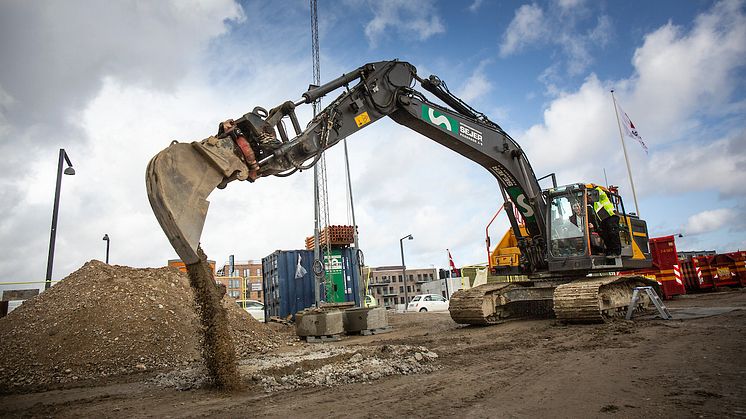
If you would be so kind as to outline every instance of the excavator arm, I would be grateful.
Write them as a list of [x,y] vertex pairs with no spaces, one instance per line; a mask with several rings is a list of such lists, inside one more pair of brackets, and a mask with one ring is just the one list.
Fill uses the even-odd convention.
[[[148,196],[156,217],[177,253],[187,265],[198,261],[197,249],[209,206],[207,198],[215,188],[223,188],[232,180],[247,180],[251,182],[265,176],[285,176],[312,167],[324,151],[340,141],[386,116],[483,166],[497,179],[507,206],[516,205],[524,220],[525,228],[522,232],[512,210],[507,211],[521,250],[523,268],[528,272],[546,268],[545,216],[546,202],[530,164],[519,145],[496,124],[451,94],[443,82],[434,76],[424,79],[418,77],[415,67],[408,63],[399,61],[383,61],[365,65],[321,86],[313,86],[296,102],[288,101],[268,111],[258,107],[239,118],[221,123],[217,134],[201,141],[189,143],[173,143],[154,157],[148,165],[146,180]],[[305,129],[301,128],[295,110],[299,106],[312,103],[331,92],[344,87],[344,91],[310,121]],[[428,101],[422,93],[412,87],[417,83],[451,108]],[[295,135],[289,135],[283,123],[290,120]]]

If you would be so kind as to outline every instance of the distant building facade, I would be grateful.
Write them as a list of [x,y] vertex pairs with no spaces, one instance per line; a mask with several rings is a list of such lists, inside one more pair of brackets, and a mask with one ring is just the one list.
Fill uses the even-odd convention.
[[233,271],[228,263],[218,269],[215,280],[226,286],[226,293],[237,300],[248,299],[263,301],[264,295],[262,285],[262,266],[261,261],[248,260],[244,261],[234,262]]
[[410,301],[413,296],[422,292],[422,284],[438,279],[438,268],[406,268],[406,278],[403,278],[402,266],[383,266],[379,267],[371,267],[368,288],[368,294],[372,295],[377,301],[379,306],[390,308],[396,308],[397,305],[403,305],[407,303],[405,296],[405,288],[406,290],[406,296]]

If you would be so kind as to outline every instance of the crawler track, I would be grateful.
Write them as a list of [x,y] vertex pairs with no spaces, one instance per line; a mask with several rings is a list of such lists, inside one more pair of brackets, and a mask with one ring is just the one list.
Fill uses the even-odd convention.
[[554,313],[558,319],[565,322],[580,323],[598,323],[614,317],[623,316],[630,302],[633,290],[636,286],[646,286],[651,285],[657,288],[658,284],[656,282],[640,276],[604,276],[579,280],[558,286],[554,292]]
[[[576,323],[596,323],[625,314],[635,287],[653,285],[657,290],[658,286],[656,282],[640,276],[603,276],[599,277],[578,279],[567,283],[538,286],[529,283],[491,283],[468,289],[458,291],[451,297],[449,311],[452,318],[457,323],[475,325],[487,325],[499,323],[507,319],[554,315],[563,322]],[[643,306],[647,305],[650,301],[643,301]]]
[[541,316],[545,317],[551,315],[551,307],[553,287],[541,286],[535,286],[525,283],[491,283],[464,290],[457,291],[451,298],[449,309],[452,318],[456,323],[476,325],[486,325],[499,323],[507,319]]

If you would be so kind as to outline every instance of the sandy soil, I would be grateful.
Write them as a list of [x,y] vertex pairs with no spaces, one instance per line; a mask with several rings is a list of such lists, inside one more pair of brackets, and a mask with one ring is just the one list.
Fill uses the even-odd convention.
[[[348,337],[338,342],[318,344],[289,343],[276,351],[277,363],[258,373],[270,361],[268,353],[240,360],[242,375],[251,384],[233,394],[204,389],[181,390],[164,376],[145,373],[129,377],[130,382],[0,396],[0,416],[17,417],[187,417],[199,416],[242,417],[259,416],[288,417],[566,417],[746,417],[746,289],[689,296],[666,302],[677,320],[665,321],[646,316],[629,322],[621,320],[599,325],[563,325],[551,320],[514,321],[490,327],[462,327],[452,322],[447,313],[416,313],[389,316],[395,331],[381,335]],[[376,374],[376,365],[392,374]],[[302,384],[282,387],[283,380]],[[313,376],[315,381],[292,381]],[[338,370],[323,369],[336,365]]]

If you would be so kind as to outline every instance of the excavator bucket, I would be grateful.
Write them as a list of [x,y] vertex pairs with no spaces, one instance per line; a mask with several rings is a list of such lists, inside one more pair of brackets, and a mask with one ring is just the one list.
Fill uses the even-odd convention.
[[189,264],[198,262],[197,250],[209,205],[206,198],[223,180],[223,174],[215,168],[193,144],[183,143],[174,143],[153,157],[147,167],[146,182],[148,198],[157,219],[173,247],[184,263]]
[[251,176],[256,179],[255,172],[250,172],[243,159],[239,157],[236,146],[230,138],[209,137],[201,142],[183,143],[175,142],[152,158],[147,168],[146,177],[147,194],[153,210],[158,221],[175,250],[185,264],[198,263],[197,249],[209,206],[207,198],[216,187],[223,187],[231,180],[246,180]]

